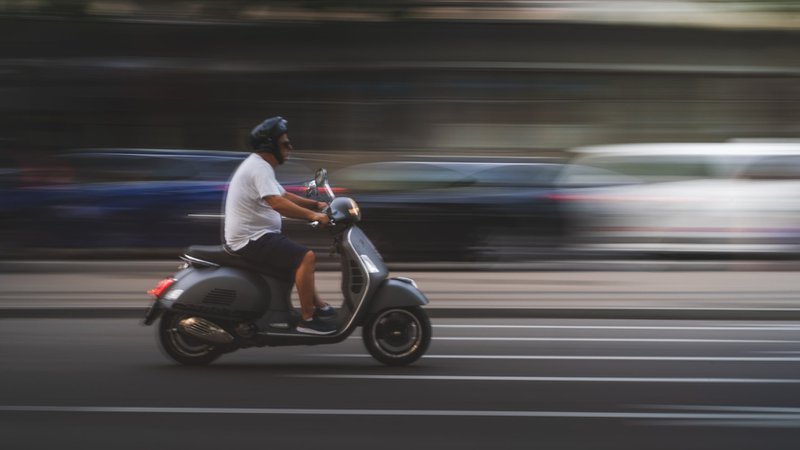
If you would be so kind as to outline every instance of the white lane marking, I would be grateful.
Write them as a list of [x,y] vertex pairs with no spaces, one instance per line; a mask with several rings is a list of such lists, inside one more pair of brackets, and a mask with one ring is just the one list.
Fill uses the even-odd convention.
[[776,407],[729,405],[697,405],[675,404],[666,404],[664,405],[654,404],[652,405],[641,405],[647,408],[654,409],[682,410],[728,412],[756,412],[773,413],[800,414],[800,408],[796,407]]
[[187,217],[193,218],[210,219],[221,219],[225,217],[224,214],[187,214]]
[[563,338],[541,337],[434,337],[433,340],[458,341],[555,341],[578,342],[652,342],[675,343],[767,343],[771,344],[788,343],[795,344],[800,343],[798,340],[768,340],[746,339],[692,339],[670,338]]
[[579,330],[583,329],[590,330],[650,330],[681,331],[787,331],[800,331],[800,326],[776,326],[772,327],[760,326],[723,326],[715,327],[711,326],[707,327],[695,326],[587,326],[555,325],[495,325],[473,324],[441,324],[439,325],[434,325],[434,328],[467,329],[574,329]]
[[682,427],[695,427],[699,426],[706,427],[725,427],[741,429],[746,427],[755,428],[784,428],[797,429],[800,425],[800,421],[796,420],[792,417],[788,417],[784,419],[770,420],[752,420],[747,418],[739,419],[715,420],[699,420],[695,419],[689,420],[682,419],[672,420],[644,420],[638,425],[655,426]]
[[539,377],[517,376],[469,376],[429,375],[372,375],[350,374],[293,374],[285,376],[304,378],[337,379],[386,380],[419,381],[491,381],[514,382],[581,382],[604,383],[685,383],[708,384],[800,384],[800,379],[775,379],[753,378],[712,378],[708,377],[700,378],[632,377]]
[[[732,362],[800,362],[800,357],[736,357],[674,356],[601,356],[563,355],[447,355],[427,354],[422,357],[428,359],[477,359],[500,360],[591,360],[614,361],[691,361]],[[371,358],[369,354],[311,354],[310,356],[318,357],[357,358]]]
[[674,419],[705,420],[752,420],[775,421],[800,420],[800,414],[764,413],[697,413],[675,412],[625,412],[603,411],[536,411],[526,410],[520,411],[506,410],[421,410],[385,409],[316,409],[294,408],[223,408],[201,407],[150,407],[98,406],[46,406],[0,405],[0,412],[25,413],[110,413],[133,414],[241,414],[274,415],[397,416],[443,416],[480,417],[510,417],[604,419]]

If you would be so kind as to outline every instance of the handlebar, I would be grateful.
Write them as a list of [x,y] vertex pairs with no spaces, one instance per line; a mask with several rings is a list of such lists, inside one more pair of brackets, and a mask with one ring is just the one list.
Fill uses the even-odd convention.
[[[327,173],[325,169],[321,168],[316,171],[314,179],[306,183],[307,190],[305,196],[310,198],[319,194],[319,190],[322,189],[328,196],[327,202],[330,203],[335,197],[333,190],[328,182]],[[329,226],[335,226],[334,220],[330,217],[331,209],[329,204],[322,212],[328,215],[329,219]],[[308,224],[313,228],[319,228],[320,224],[319,221],[313,221]]]
[[[320,224],[320,222],[318,221],[313,221],[308,223],[308,225],[312,228],[319,228]],[[330,217],[328,226],[334,226],[336,225],[335,221],[331,218]]]

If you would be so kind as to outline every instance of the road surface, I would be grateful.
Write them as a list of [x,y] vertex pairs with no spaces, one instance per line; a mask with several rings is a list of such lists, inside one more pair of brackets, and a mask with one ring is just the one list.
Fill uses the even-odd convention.
[[546,319],[434,319],[434,341],[426,357],[406,368],[388,368],[369,358],[358,335],[334,346],[251,349],[224,356],[209,367],[187,368],[168,362],[157,349],[154,332],[131,319],[4,319],[0,323],[0,432],[5,448],[139,449],[144,448],[399,448],[696,449],[795,449],[800,435],[800,323],[784,321],[665,321]]

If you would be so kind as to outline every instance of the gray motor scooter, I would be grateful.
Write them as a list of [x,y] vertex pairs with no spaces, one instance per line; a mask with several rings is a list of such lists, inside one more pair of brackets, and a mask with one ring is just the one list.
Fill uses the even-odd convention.
[[330,205],[326,212],[331,219],[328,227],[336,250],[341,259],[343,300],[335,318],[336,332],[328,335],[309,335],[294,331],[300,316],[291,303],[293,280],[284,279],[248,263],[244,259],[220,246],[190,246],[181,258],[184,262],[176,274],[163,280],[149,292],[155,298],[143,322],[150,326],[160,317],[157,333],[159,344],[168,357],[180,363],[190,365],[208,364],[223,354],[250,347],[329,344],[342,342],[360,325],[365,346],[374,358],[388,365],[407,365],[419,359],[428,348],[432,334],[430,321],[422,306],[429,302],[411,278],[388,278],[388,270],[376,248],[357,225],[361,218],[360,209],[354,200],[344,197],[335,198],[324,169],[319,169],[313,181],[307,183],[307,196],[329,200]]

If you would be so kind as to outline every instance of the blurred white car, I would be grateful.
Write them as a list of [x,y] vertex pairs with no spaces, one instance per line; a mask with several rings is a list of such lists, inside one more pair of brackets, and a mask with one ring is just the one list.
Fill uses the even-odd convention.
[[643,252],[742,253],[793,253],[800,250],[800,143],[749,143],[633,144],[579,148],[572,162],[561,174],[559,199],[569,220],[573,242],[582,249]]

